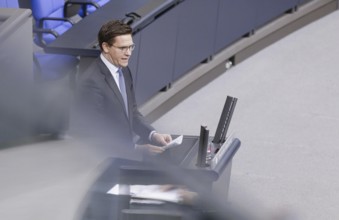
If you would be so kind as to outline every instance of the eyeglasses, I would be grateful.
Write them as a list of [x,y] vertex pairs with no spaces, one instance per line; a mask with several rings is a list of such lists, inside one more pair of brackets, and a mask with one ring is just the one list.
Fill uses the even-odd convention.
[[120,50],[120,51],[125,53],[126,52],[129,50],[132,51],[135,49],[135,44],[133,44],[133,45],[121,47],[119,47],[112,45],[114,47]]

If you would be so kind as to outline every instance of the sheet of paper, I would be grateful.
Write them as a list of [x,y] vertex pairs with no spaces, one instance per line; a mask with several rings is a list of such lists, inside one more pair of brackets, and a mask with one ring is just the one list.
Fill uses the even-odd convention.
[[178,136],[176,139],[175,139],[171,141],[168,145],[164,146],[165,149],[168,149],[179,146],[182,144],[183,139],[183,135]]
[[[163,191],[161,185],[130,185],[129,190],[130,188],[130,194],[132,198],[139,199],[157,200],[171,202],[177,203],[181,201],[180,194],[179,196],[179,191],[176,189],[168,191]],[[121,189],[122,185],[116,184],[106,193],[116,195],[121,195],[121,191],[125,191]]]

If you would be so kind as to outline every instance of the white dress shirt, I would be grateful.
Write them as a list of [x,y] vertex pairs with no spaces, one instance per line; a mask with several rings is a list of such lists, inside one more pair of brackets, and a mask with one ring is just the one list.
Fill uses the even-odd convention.
[[120,91],[119,79],[119,75],[118,70],[119,68],[114,65],[106,59],[107,58],[102,55],[104,54],[100,54],[100,57],[101,59],[107,67],[112,75]]

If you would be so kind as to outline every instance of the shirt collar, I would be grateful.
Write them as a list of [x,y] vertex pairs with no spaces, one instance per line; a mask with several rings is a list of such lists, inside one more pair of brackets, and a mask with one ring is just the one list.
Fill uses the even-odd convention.
[[107,59],[101,52],[100,57],[101,59],[107,67],[111,73],[112,74],[116,74],[119,68],[117,67],[107,60]]

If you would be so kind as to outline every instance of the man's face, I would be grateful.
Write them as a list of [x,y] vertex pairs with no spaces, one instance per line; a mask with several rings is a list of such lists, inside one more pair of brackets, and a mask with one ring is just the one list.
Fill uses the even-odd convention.
[[122,35],[115,37],[115,41],[112,46],[109,46],[105,41],[103,44],[103,52],[105,57],[113,64],[118,67],[124,67],[128,66],[128,62],[133,50],[134,46],[133,40],[131,35],[129,34],[127,35]]

